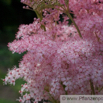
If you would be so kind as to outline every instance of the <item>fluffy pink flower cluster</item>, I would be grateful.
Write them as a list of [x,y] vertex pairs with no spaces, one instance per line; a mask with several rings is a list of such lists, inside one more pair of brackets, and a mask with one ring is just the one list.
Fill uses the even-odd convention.
[[[69,94],[67,95],[74,94],[103,94],[102,90],[103,84],[103,12],[103,0],[58,0],[58,3],[62,5],[56,7],[55,9],[51,8],[46,8],[42,10],[43,15],[41,19],[34,19],[34,23],[27,25],[21,25],[16,35],[16,39],[11,43],[8,44],[11,51],[19,53],[26,51],[26,53],[23,57],[19,64],[19,68],[14,67],[12,71],[11,69],[4,80],[5,83],[15,84],[15,80],[19,78],[23,78],[27,83],[22,86],[20,92],[23,97],[18,100],[22,103],[26,102],[29,103],[31,98],[34,99],[34,103],[42,100],[42,99],[46,100],[50,100],[52,102],[59,102],[60,95]],[[68,6],[74,15],[74,19],[82,35],[83,39],[77,34],[79,34],[77,30],[74,25],[68,25],[68,17],[65,15],[63,15],[64,20],[61,23],[59,20],[59,16],[64,13],[66,13],[62,11],[66,9]],[[20,0],[24,3],[33,8],[33,2],[40,2],[45,1],[46,5],[50,2],[54,5],[57,0]],[[66,1],[68,2],[66,5]],[[23,93],[28,92],[25,94]]]

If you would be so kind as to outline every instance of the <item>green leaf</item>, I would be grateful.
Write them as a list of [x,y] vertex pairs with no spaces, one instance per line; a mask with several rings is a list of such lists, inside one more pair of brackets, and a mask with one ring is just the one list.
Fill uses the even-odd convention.
[[2,0],[3,3],[7,5],[11,5],[12,0]]

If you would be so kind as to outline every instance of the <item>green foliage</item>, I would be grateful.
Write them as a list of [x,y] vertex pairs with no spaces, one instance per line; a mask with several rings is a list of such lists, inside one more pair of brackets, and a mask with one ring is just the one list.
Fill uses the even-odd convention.
[[6,73],[2,72],[2,70],[0,70],[0,85],[4,84],[3,83],[2,79],[5,78]]
[[11,100],[7,100],[3,99],[0,98],[0,103],[19,103],[15,101],[15,102]]
[[6,46],[0,46],[0,67],[7,68],[12,68],[14,64],[15,65],[18,66],[18,62],[20,61],[20,58],[22,58],[23,54],[18,54],[16,53],[12,54],[12,52],[8,50],[8,47]]
[[[4,79],[7,73],[7,69],[10,68],[10,70],[13,66],[14,65],[18,66],[18,63],[24,54],[18,54],[16,53],[12,54],[12,52],[8,50],[8,47],[4,45],[0,45],[0,87],[2,87],[3,89],[4,85],[3,87],[3,83],[2,79]],[[18,79],[16,82],[16,85],[14,86],[9,87],[17,94],[17,98],[19,98],[20,95],[18,91],[20,90],[21,86],[21,84],[24,84],[26,82],[22,79]],[[16,101],[17,100],[13,101],[8,98],[4,99],[0,98],[0,103],[19,103]],[[11,86],[9,84],[6,86]],[[5,93],[7,92],[5,91],[4,91]]]
[[[22,8],[23,6],[24,5],[20,3],[20,0],[0,0],[0,14],[1,12],[0,18],[1,16],[0,21],[0,88],[4,88],[0,92],[1,96],[3,97],[0,97],[0,103],[20,103],[18,102],[14,99],[14,95],[11,93],[10,94],[12,98],[10,99],[9,97],[5,97],[5,93],[7,93],[11,91],[5,91],[5,87],[8,87],[9,86],[10,89],[14,91],[12,92],[17,95],[17,99],[18,99],[20,95],[18,91],[19,91],[21,87],[22,86],[20,85],[25,83],[26,82],[22,80],[24,79],[19,79],[16,81],[16,85],[14,86],[12,86],[8,85],[4,86],[3,83],[2,79],[4,79],[7,73],[8,69],[12,69],[15,66],[19,67],[18,66],[18,65],[21,59],[24,54],[18,54],[16,53],[12,54],[12,52],[8,50],[8,47],[6,46],[8,42],[12,42],[14,40],[15,36],[15,35],[18,30],[19,25],[24,24],[28,24],[32,22],[33,22],[33,18],[35,17],[35,13],[32,11],[26,10]],[[4,93],[2,95],[1,92],[2,92]],[[12,99],[13,97],[13,101]]]
[[22,84],[27,83],[22,79],[18,79],[17,81],[16,79],[15,86],[12,86],[13,90],[17,93],[20,91],[21,85]]
[[2,0],[0,1],[7,5],[10,5],[12,1],[13,0]]

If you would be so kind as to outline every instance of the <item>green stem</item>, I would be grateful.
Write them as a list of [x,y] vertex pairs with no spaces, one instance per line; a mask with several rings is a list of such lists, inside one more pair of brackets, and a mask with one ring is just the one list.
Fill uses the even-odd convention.
[[91,95],[95,95],[95,91],[93,83],[91,79],[90,78],[90,83],[91,91]]
[[50,93],[48,93],[50,98],[50,101],[53,103],[58,103],[52,96]]
[[[35,12],[38,18],[40,18],[40,22],[42,19],[42,12],[41,14],[39,13],[35,10]],[[46,29],[44,25],[41,25],[41,28],[45,29],[43,30],[46,31]]]
[[70,14],[69,9],[69,0],[65,0],[65,5],[66,3],[67,8],[64,10],[68,17],[69,17],[76,28],[78,32],[80,37],[82,38],[81,32],[80,31],[77,25]]
[[62,84],[64,83],[60,82],[61,86],[62,85],[65,92],[65,95],[68,95],[67,91],[65,89],[66,86]]
[[66,13],[73,23],[76,28],[78,32],[80,37],[82,38],[81,32],[80,31],[77,25],[70,14],[71,13]]
[[103,88],[102,86],[98,91],[98,92],[102,92],[101,91]]

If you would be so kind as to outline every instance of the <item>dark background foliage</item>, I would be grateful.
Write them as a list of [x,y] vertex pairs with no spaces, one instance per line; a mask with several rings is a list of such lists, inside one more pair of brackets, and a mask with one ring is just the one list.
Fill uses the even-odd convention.
[[15,35],[18,30],[19,25],[24,24],[28,24],[33,22],[34,17],[36,17],[35,12],[28,10],[23,9],[24,4],[20,3],[20,0],[0,0],[0,103],[19,103],[15,100],[19,98],[20,94],[17,92],[20,90],[21,86],[24,82],[22,79],[17,80],[16,82],[16,86],[4,85],[3,86],[3,81],[1,80],[2,78],[4,79],[6,75],[9,68],[11,69],[15,66],[14,65],[18,66],[18,64],[21,59],[23,54],[20,55],[16,53],[14,54],[13,55],[11,51],[9,51],[7,46],[8,42],[12,42],[15,38]]
[[32,10],[27,10],[23,9],[23,5],[24,6],[21,2],[20,4],[20,0],[0,0],[0,43],[4,44],[8,44],[7,43],[14,40],[14,36],[16,35],[14,35],[18,30],[18,28],[20,24],[28,24],[33,22],[33,18],[36,17],[35,12],[31,11]]

